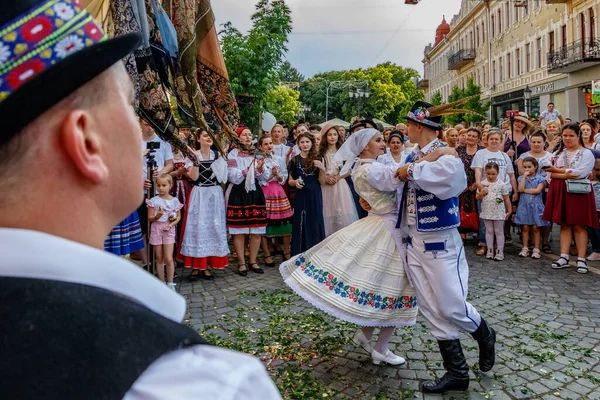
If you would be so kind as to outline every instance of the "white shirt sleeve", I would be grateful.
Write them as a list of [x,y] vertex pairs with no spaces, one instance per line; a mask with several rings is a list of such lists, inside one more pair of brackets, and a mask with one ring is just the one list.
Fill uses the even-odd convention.
[[572,172],[578,175],[579,179],[584,179],[588,177],[593,169],[594,168],[595,160],[593,153],[587,149],[583,151],[582,158],[576,166],[576,168],[569,169],[565,170],[568,172]]
[[479,168],[483,169],[483,165],[485,156],[484,153],[484,149],[480,150],[478,150],[473,158],[471,165],[471,169]]
[[412,177],[412,181],[425,191],[433,194],[440,199],[445,200],[459,195],[467,188],[467,181],[462,161],[458,158],[450,155],[444,155],[434,162],[423,161],[415,164]]
[[226,400],[242,399],[247,400],[277,400],[281,399],[279,392],[260,361],[248,355],[220,348],[206,345],[198,345],[165,354],[153,363],[135,382],[126,394],[124,400],[150,399],[157,400],[199,399]]
[[397,190],[404,182],[399,180],[395,176],[398,166],[390,165],[389,166],[378,162],[372,164],[368,167],[367,180],[371,186],[378,190],[391,192]]
[[238,166],[237,159],[230,154],[228,162],[228,180],[235,185],[239,184],[244,181],[245,177],[242,173],[242,171]]
[[287,166],[283,157],[278,157],[277,162],[278,160],[279,170],[279,174],[281,177],[281,179],[279,179],[279,183],[283,186],[288,179],[288,171]]
[[164,149],[163,152],[164,161],[165,163],[170,160],[172,160],[175,158],[174,157],[170,143],[167,142],[163,140],[161,146],[162,149]]

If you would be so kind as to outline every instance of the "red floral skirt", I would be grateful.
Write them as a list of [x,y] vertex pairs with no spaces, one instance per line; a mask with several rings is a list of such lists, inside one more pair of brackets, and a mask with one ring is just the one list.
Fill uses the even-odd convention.
[[542,219],[550,222],[562,224],[573,225],[588,226],[594,228],[598,228],[598,219],[596,211],[596,207],[595,198],[593,190],[587,194],[575,194],[567,192],[565,180],[557,179],[553,179],[550,184],[543,214]]

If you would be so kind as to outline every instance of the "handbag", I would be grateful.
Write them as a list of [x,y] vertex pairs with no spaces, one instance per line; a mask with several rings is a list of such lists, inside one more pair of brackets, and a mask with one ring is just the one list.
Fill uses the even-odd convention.
[[[467,230],[478,231],[479,227],[479,216],[477,210],[475,206],[473,206],[471,212],[466,212],[463,205],[460,209],[460,228]],[[475,199],[472,193],[473,198],[472,205],[475,205]],[[469,193],[465,194],[468,195]]]
[[591,183],[589,179],[566,179],[566,189],[568,193],[575,194],[589,194],[591,191]]

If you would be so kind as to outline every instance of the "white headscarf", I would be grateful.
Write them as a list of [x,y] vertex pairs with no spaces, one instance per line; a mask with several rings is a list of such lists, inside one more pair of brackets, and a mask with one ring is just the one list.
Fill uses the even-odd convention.
[[345,162],[340,172],[342,176],[348,173],[360,154],[366,147],[370,141],[376,134],[380,133],[377,129],[367,128],[359,131],[350,135],[336,153],[333,161],[341,162]]

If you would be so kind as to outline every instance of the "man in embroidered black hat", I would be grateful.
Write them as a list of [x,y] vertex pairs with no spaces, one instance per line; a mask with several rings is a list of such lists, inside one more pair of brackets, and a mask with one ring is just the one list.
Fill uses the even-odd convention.
[[446,145],[436,137],[441,128],[441,117],[435,113],[435,107],[426,102],[417,102],[411,109],[406,118],[407,131],[410,142],[415,143],[414,151],[408,157],[405,164],[396,171],[397,184],[391,183],[388,189],[393,190],[402,180],[407,182],[398,202],[400,206],[399,217],[396,227],[408,232],[406,272],[414,286],[421,312],[431,325],[432,334],[436,337],[447,373],[441,379],[425,382],[420,386],[423,392],[440,393],[450,390],[466,390],[469,385],[468,367],[459,340],[459,330],[467,331],[477,340],[480,348],[479,365],[482,373],[489,373],[495,363],[495,333],[481,317],[477,311],[466,299],[468,288],[468,265],[464,254],[462,241],[457,230],[459,223],[458,196],[466,187],[466,178],[462,162],[454,155],[444,155],[434,162],[422,161],[423,157],[437,149]]
[[0,178],[6,188],[0,198],[0,247],[3,255],[0,267],[0,352],[3,358],[0,368],[0,379],[5,399],[53,399],[214,398],[274,399],[281,398],[261,363],[252,357],[208,346],[196,332],[180,324],[185,313],[185,300],[135,265],[102,251],[104,240],[114,225],[130,214],[143,199],[141,132],[133,107],[134,91],[120,59],[137,48],[140,39],[136,34],[109,39],[77,0],[0,0],[0,116],[3,124],[0,130]]

